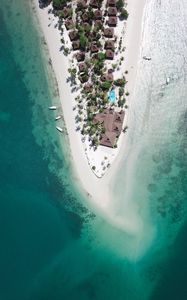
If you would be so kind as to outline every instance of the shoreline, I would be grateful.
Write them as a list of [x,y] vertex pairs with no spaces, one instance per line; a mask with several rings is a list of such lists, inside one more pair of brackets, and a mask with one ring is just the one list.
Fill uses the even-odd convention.
[[[83,145],[76,131],[76,126],[73,114],[73,99],[70,85],[67,83],[69,63],[69,58],[64,56],[62,51],[60,51],[62,37],[59,30],[55,27],[57,22],[58,18],[53,16],[53,18],[49,20],[50,17],[47,12],[49,8],[39,9],[38,0],[33,0],[39,22],[39,26],[44,36],[48,48],[51,61],[58,84],[59,94],[63,112],[64,119],[67,130],[71,153],[73,162],[72,167],[78,182],[80,182],[82,187],[91,198],[90,203],[99,209],[102,209],[105,214],[111,198],[110,191],[110,184],[118,169],[121,159],[124,159],[124,145],[126,144],[127,136],[121,133],[118,143],[118,153],[116,156],[114,161],[103,178],[98,178],[96,177],[88,164]],[[143,8],[145,4],[146,0],[139,1],[139,6],[135,7],[137,0],[133,0],[126,6],[129,13],[127,24],[125,41],[126,49],[124,54],[126,59],[122,65],[123,70],[129,70],[129,73],[127,77],[127,85],[130,95],[128,102],[132,99],[140,50],[141,42]],[[129,117],[129,112],[128,115],[127,121]]]

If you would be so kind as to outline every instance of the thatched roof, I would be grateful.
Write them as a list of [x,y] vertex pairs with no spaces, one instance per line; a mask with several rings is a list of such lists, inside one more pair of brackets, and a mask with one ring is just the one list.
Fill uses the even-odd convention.
[[99,2],[101,1],[95,0],[90,0],[90,6],[94,8],[99,8],[100,7],[100,3]]
[[86,67],[86,64],[82,62],[83,63],[80,63],[78,67],[79,67],[79,71],[81,72],[85,71]]
[[71,19],[69,19],[65,21],[65,26],[67,30],[69,30],[73,28],[74,26],[73,20]]
[[93,87],[94,86],[90,83],[86,83],[84,86],[84,90],[87,92],[91,92]]
[[113,148],[116,142],[116,134],[112,132],[105,132],[105,134],[103,134],[100,141],[100,145],[107,147]]
[[82,19],[85,23],[86,22],[89,20],[89,16],[87,12],[86,12],[82,14]]
[[80,41],[78,40],[74,41],[72,43],[73,50],[77,50],[80,49]]
[[78,37],[78,32],[75,30],[69,32],[69,37],[71,41],[73,41],[77,39]]
[[84,61],[85,57],[85,56],[84,52],[78,52],[76,55],[77,62],[78,61]]
[[105,73],[107,74],[103,74],[101,77],[101,81],[113,81],[113,74],[111,73]]
[[109,49],[114,50],[115,48],[115,42],[111,40],[107,40],[105,43],[105,49]]
[[98,9],[98,11],[97,9],[94,13],[94,17],[97,21],[98,20],[102,19],[102,11]]
[[111,26],[115,27],[117,24],[117,17],[113,16],[112,16],[110,17],[109,17],[108,21],[108,25]]
[[92,43],[91,46],[90,50],[92,54],[93,53],[97,53],[99,50],[98,46],[96,45],[98,44]]
[[66,18],[70,16],[71,16],[72,9],[70,8],[72,7],[65,7],[62,11],[64,19],[65,18]]
[[83,9],[87,8],[87,0],[79,0],[77,4],[78,9],[79,8],[83,8]]
[[117,8],[115,7],[109,7],[108,10],[108,16],[116,16],[117,14]]
[[102,27],[103,23],[101,20],[96,20],[95,23],[95,27]]
[[114,52],[112,50],[108,49],[108,51],[107,49],[105,53],[106,59],[108,59],[112,60],[114,57]]
[[104,124],[105,132],[101,137],[100,144],[101,145],[109,147],[114,147],[117,137],[120,135],[122,128],[124,117],[125,114],[124,111],[122,111],[118,113],[116,112],[112,109],[106,109],[103,113],[99,113],[95,115],[94,119],[94,123],[102,123]]
[[109,38],[113,37],[114,33],[114,29],[112,28],[105,28],[104,31],[104,36]]
[[116,0],[107,0],[107,6],[110,6],[115,7],[116,5]]
[[88,22],[85,22],[81,23],[81,25],[84,29],[86,31],[90,31],[90,24]]
[[118,122],[122,124],[124,119],[125,113],[122,109],[119,113],[116,113],[115,118],[115,122]]

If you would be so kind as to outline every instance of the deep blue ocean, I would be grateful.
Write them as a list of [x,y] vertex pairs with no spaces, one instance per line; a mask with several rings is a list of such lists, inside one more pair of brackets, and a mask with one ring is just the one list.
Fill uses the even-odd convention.
[[[159,262],[154,251],[150,250],[140,261],[132,262],[127,260],[103,243],[97,235],[101,226],[109,226],[81,203],[81,195],[74,185],[69,160],[65,138],[61,139],[55,128],[54,119],[48,109],[49,104],[58,100],[58,94],[54,87],[55,80],[50,69],[46,70],[45,66],[47,62],[42,51],[43,42],[34,24],[31,8],[26,1],[20,0],[14,1],[2,0],[0,11],[0,300],[125,300],[160,300],[164,299],[177,300],[187,300],[187,223],[183,226],[169,250],[162,248],[164,254]],[[186,183],[186,173],[183,173],[183,183]],[[60,147],[64,142],[63,153]]]

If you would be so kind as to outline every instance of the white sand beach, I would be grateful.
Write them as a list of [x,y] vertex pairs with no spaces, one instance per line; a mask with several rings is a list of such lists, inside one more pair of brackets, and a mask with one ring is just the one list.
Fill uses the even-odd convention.
[[[68,72],[70,56],[64,56],[63,51],[60,51],[62,37],[57,26],[58,19],[51,14],[48,14],[49,8],[39,9],[38,0],[34,0],[38,17],[49,51],[53,67],[57,80],[64,118],[67,129],[72,157],[75,177],[81,184],[86,193],[90,195],[89,199],[92,206],[99,209],[100,213],[107,214],[107,217],[112,220],[112,215],[106,210],[111,200],[110,193],[110,184],[117,173],[121,159],[123,159],[126,152],[127,145],[125,145],[127,139],[125,134],[121,134],[118,144],[118,154],[105,176],[101,178],[97,178],[92,171],[88,163],[85,153],[84,147],[81,141],[81,134],[76,131],[76,126],[73,114],[74,99],[75,95],[71,92],[71,88],[67,80],[69,76]],[[127,87],[130,94],[128,101],[128,106],[133,98],[133,92],[141,43],[141,28],[143,11],[146,0],[128,0],[127,9],[129,13],[124,41],[126,49],[124,53],[124,60],[121,67],[123,72],[126,70],[130,71],[126,78],[128,79]],[[125,224],[125,220],[117,221],[120,223],[115,226],[129,226]],[[128,125],[128,119],[126,121]]]

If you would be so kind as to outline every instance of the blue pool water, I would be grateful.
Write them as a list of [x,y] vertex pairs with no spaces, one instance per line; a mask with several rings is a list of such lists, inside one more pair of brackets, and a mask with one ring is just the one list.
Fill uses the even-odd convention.
[[115,90],[113,89],[109,91],[108,94],[108,98],[110,103],[114,103],[116,99]]

